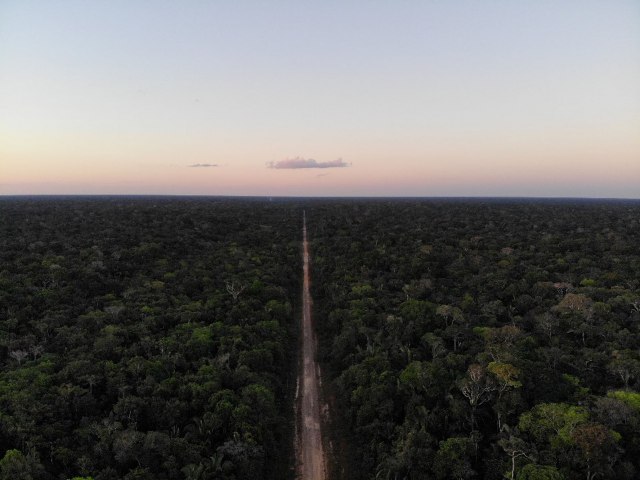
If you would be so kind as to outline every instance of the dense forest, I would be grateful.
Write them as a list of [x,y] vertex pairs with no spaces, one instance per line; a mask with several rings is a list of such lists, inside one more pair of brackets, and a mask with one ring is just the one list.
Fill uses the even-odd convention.
[[311,256],[312,291],[325,394],[329,408],[327,436],[332,480],[471,479],[555,480],[636,479],[640,471],[640,202],[525,200],[283,200],[145,197],[42,198],[0,198],[0,480],[133,479],[284,479],[293,477],[294,408],[301,290],[301,213],[306,210]]
[[317,205],[308,216],[313,255],[314,294],[326,376],[330,377],[334,444],[338,445],[333,478],[370,479],[631,479],[640,477],[640,231],[640,202],[542,201],[459,201],[400,201],[336,202]]
[[300,211],[290,205],[238,200],[232,202],[213,199],[113,198],[71,199],[1,199],[0,208],[0,478],[14,480],[89,477],[97,479],[227,479],[286,478],[291,465],[292,391],[295,387],[296,323],[293,316],[300,296]]

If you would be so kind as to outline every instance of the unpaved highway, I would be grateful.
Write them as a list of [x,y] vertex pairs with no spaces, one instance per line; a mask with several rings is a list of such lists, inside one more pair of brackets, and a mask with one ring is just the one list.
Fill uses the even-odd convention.
[[299,410],[297,444],[298,478],[302,480],[325,480],[326,470],[321,431],[321,408],[319,382],[319,369],[316,359],[316,339],[311,318],[312,302],[310,291],[309,254],[306,225],[306,214],[303,218],[303,294],[302,348],[300,376],[298,382],[298,406]]

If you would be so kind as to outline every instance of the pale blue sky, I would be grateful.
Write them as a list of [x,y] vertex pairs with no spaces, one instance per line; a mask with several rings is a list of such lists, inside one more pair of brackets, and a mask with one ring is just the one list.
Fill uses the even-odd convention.
[[[161,193],[309,195],[499,195],[640,197],[640,1],[369,1],[313,2],[11,1],[0,1],[0,193]],[[330,163],[342,157],[349,167],[326,169],[270,169],[267,164],[297,157]],[[218,165],[207,168],[187,167],[197,163]]]

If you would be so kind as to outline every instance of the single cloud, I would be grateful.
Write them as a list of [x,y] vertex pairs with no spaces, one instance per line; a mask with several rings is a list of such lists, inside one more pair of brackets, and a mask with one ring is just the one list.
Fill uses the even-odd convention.
[[192,164],[187,166],[191,168],[214,167],[218,167],[218,165],[217,164],[201,163],[196,163],[198,164]]
[[275,162],[270,162],[267,164],[269,168],[278,169],[296,169],[315,168],[319,169],[330,168],[340,168],[347,167],[351,164],[345,162],[340,158],[336,160],[323,162],[319,162],[314,159],[306,159],[299,157],[294,157],[296,158],[286,159]]

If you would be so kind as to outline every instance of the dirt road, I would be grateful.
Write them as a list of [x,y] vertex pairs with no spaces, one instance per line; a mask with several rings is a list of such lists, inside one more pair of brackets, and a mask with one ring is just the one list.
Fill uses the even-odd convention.
[[306,226],[306,213],[303,217],[303,309],[302,332],[302,366],[298,383],[298,423],[297,448],[298,476],[299,480],[325,480],[326,470],[321,431],[321,409],[319,385],[319,375],[320,371],[316,359],[316,339],[311,318],[312,302],[310,291],[309,254]]

